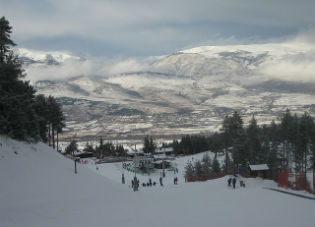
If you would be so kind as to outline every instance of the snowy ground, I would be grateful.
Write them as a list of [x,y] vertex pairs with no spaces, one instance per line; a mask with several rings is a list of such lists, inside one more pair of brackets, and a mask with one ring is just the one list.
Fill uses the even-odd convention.
[[[181,177],[178,185],[172,185],[173,173],[167,172],[166,185],[146,188],[140,187],[139,192],[134,192],[126,185],[121,185],[121,164],[102,164],[97,171],[94,164],[78,165],[78,174],[74,174],[73,161],[68,159],[57,153],[43,144],[36,145],[21,143],[0,137],[0,181],[0,226],[314,226],[314,201],[265,189],[261,187],[276,187],[274,182],[257,179],[246,179],[246,188],[238,188],[234,190],[226,186],[227,178],[195,183],[185,183]],[[183,167],[189,157],[185,157],[177,160],[180,171],[179,178]],[[147,176],[140,176],[141,180],[145,181]],[[158,172],[150,177],[159,177]],[[126,178],[130,177],[126,172]]]

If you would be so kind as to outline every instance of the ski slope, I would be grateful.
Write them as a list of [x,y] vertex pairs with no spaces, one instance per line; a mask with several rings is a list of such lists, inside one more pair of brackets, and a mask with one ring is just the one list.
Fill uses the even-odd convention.
[[[181,177],[177,186],[167,182],[163,187],[159,186],[142,188],[137,192],[133,192],[128,184],[121,185],[121,166],[117,164],[102,164],[97,171],[94,164],[78,165],[78,174],[74,174],[74,162],[59,154],[44,144],[28,144],[12,140],[4,137],[0,137],[0,226],[314,226],[314,201],[264,189],[261,187],[268,186],[275,186],[274,182],[257,179],[246,179],[246,188],[240,188],[232,189],[227,186],[227,177],[205,182],[185,183]],[[193,157],[185,157],[178,161],[178,167],[181,171],[184,162]],[[167,173],[167,179],[173,179],[171,173]],[[146,179],[144,175],[142,180]]]

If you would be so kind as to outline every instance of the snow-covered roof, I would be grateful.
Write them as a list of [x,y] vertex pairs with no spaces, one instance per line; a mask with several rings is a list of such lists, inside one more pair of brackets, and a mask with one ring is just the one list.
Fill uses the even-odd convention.
[[261,164],[257,165],[249,165],[249,168],[253,171],[266,170],[270,169],[269,168],[267,164]]
[[133,151],[127,150],[127,154],[131,155],[138,154],[143,154],[143,151]]
[[163,153],[161,154],[157,154],[152,156],[156,159],[160,159],[158,158],[162,159],[160,158],[166,158],[167,156]]
[[171,147],[165,147],[167,148],[163,147],[161,148],[159,148],[155,149],[155,153],[169,153],[173,152],[173,148]]
[[163,162],[166,163],[171,163],[169,161],[163,160],[160,160],[152,162],[155,164],[162,164]]

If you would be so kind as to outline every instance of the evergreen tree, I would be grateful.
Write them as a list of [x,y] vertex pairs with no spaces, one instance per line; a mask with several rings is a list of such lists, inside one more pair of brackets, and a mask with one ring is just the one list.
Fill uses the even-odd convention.
[[239,165],[240,164],[244,166],[245,166],[248,164],[250,156],[249,150],[247,146],[246,140],[247,139],[246,134],[244,130],[242,130],[236,139],[234,139],[232,151],[232,156],[234,164],[235,167]]
[[212,165],[212,172],[215,173],[220,173],[221,171],[220,164],[217,159],[217,155],[215,155]]
[[83,150],[84,152],[93,153],[94,153],[94,149],[92,145],[87,142],[85,145],[84,149]]
[[115,150],[116,155],[121,156],[125,156],[126,154],[125,150],[123,146],[124,145],[116,145]]
[[193,176],[195,173],[194,167],[192,163],[189,161],[188,161],[185,167],[185,176]]
[[150,138],[150,153],[153,154],[154,154],[156,147],[156,146],[153,140],[152,135]]
[[226,145],[228,146],[232,146],[234,142],[243,132],[243,121],[241,117],[237,111],[235,111],[231,117],[227,116],[224,119],[222,127],[223,132],[225,136]]
[[17,45],[11,40],[10,35],[12,32],[12,28],[9,24],[9,21],[4,18],[6,17],[2,17],[1,19],[0,17],[0,64],[3,64],[10,54],[11,50],[10,51],[10,47]]
[[48,117],[48,111],[47,100],[44,95],[37,95],[35,98],[35,102],[33,106],[36,113],[39,126],[39,134],[43,142],[47,142],[48,140],[48,120],[47,115]]
[[253,116],[251,120],[249,125],[246,130],[247,135],[247,139],[246,141],[247,145],[247,149],[249,149],[249,155],[250,153],[249,162],[252,164],[259,164],[264,162],[265,160],[261,151],[261,146],[260,137],[259,139],[260,134],[259,127],[258,128],[257,122],[254,116]]
[[25,76],[17,56],[16,57],[10,49],[10,46],[13,46],[13,41],[10,40],[11,27],[9,25],[7,20],[3,16],[0,20],[0,133],[5,134],[15,139],[19,139],[24,140],[30,138],[38,139],[38,124],[33,107],[35,90],[29,84],[29,82],[20,80]]
[[305,113],[304,113],[302,117],[300,118],[298,134],[298,138],[299,142],[298,149],[302,162],[302,170],[306,176],[306,174],[308,165],[307,158],[309,156],[311,141],[311,137],[315,136],[312,131],[313,131],[313,124],[314,124],[313,120],[309,114]]
[[[15,139],[26,140],[41,140],[46,141],[47,137],[45,131],[47,131],[50,139],[50,128],[47,129],[47,124],[51,118],[52,114],[49,109],[49,105],[43,96],[35,96],[35,91],[28,81],[22,80],[25,76],[18,58],[18,56],[14,55],[10,47],[15,46],[14,42],[10,39],[11,27],[6,19],[3,16],[0,20],[0,134],[5,134]],[[58,108],[53,109],[55,114],[53,117],[59,119],[54,119],[52,127],[55,131],[60,132],[64,126],[63,122],[64,118],[59,105]]]
[[149,153],[153,154],[155,150],[156,147],[153,141],[153,138],[148,136],[147,135],[144,139],[144,145],[143,149],[144,153]]
[[194,166],[195,174],[199,175],[205,173],[203,171],[203,167],[201,162],[202,161],[198,160],[194,163]]
[[175,155],[180,154],[182,154],[183,153],[181,145],[177,140],[173,140],[172,147],[173,147],[173,151]]
[[280,129],[280,133],[281,139],[283,142],[282,156],[285,161],[285,168],[289,168],[290,151],[289,149],[291,136],[290,135],[293,127],[292,126],[293,118],[289,110],[287,108],[286,112],[281,120]]
[[222,170],[226,173],[229,173],[233,171],[233,165],[231,159],[230,159],[228,151],[226,151],[225,154],[224,164],[222,168],[224,169]]
[[77,142],[78,141],[74,140],[65,148],[65,153],[67,154],[74,155],[74,153],[78,151],[78,147]]
[[206,174],[211,173],[212,163],[211,164],[211,159],[208,153],[206,153],[203,155],[202,162],[202,172]]

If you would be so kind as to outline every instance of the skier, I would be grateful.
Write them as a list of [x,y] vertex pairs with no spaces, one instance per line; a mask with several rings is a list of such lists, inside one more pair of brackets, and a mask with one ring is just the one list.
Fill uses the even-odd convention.
[[228,185],[230,188],[232,179],[233,178],[229,178],[228,181]]
[[233,186],[233,189],[235,189],[236,179],[237,178],[233,178],[232,182]]
[[152,186],[152,181],[150,177],[149,180],[149,185]]
[[174,177],[174,186],[176,183],[176,177]]
[[160,184],[162,187],[163,185],[163,181],[162,177],[159,178]]

